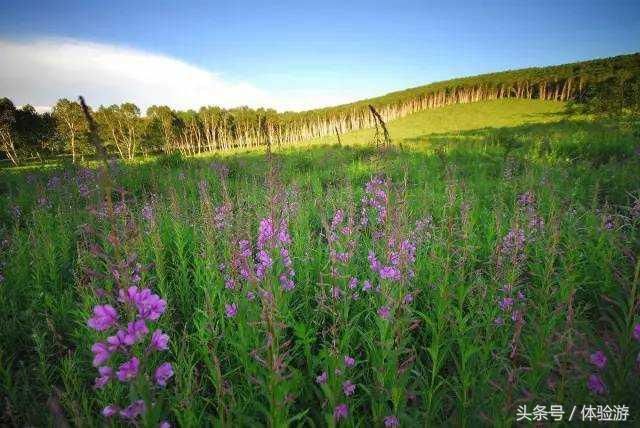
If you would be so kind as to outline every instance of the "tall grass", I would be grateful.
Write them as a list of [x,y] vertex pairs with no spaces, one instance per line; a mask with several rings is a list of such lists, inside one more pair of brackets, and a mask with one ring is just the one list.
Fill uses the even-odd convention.
[[[97,173],[85,169],[11,170],[2,171],[0,283],[0,386],[3,424],[45,426],[64,422],[80,426],[104,425],[103,407],[132,399],[113,381],[103,390],[95,390],[91,346],[98,336],[86,324],[96,302],[96,278],[107,287],[116,284],[111,266],[123,259],[140,266],[141,282],[165,298],[168,308],[156,324],[172,338],[165,359],[172,361],[174,374],[164,389],[149,385],[154,397],[146,406],[155,412],[139,422],[152,427],[165,419],[178,426],[317,426],[514,425],[518,406],[563,404],[568,412],[575,404],[626,404],[637,421],[639,344],[632,335],[639,320],[637,305],[640,238],[639,159],[633,150],[640,143],[623,121],[588,121],[526,124],[500,130],[476,129],[404,140],[394,149],[380,154],[367,145],[315,146],[274,152],[271,165],[258,151],[211,158],[110,165],[113,182],[114,221],[101,211],[104,201]],[[602,368],[590,361],[597,349],[603,352],[608,362]],[[96,248],[122,251],[101,263]],[[594,374],[604,384],[602,392],[588,378]],[[115,245],[112,230],[116,226],[122,243]],[[372,258],[398,272],[373,266]]]

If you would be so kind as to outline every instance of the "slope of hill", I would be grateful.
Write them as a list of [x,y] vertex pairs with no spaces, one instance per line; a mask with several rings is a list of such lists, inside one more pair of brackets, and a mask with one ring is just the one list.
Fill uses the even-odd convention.
[[[443,134],[449,134],[453,135],[466,131],[487,128],[513,127],[527,124],[555,122],[570,117],[565,112],[565,103],[556,101],[548,101],[521,99],[499,99],[501,100],[484,101],[468,104],[459,104],[446,106],[441,108],[417,112],[392,121],[387,124],[391,138],[396,143],[425,141],[430,135]],[[342,134],[340,138],[343,144],[368,144],[372,141],[375,132],[374,128],[366,128]],[[337,138],[334,134],[309,140],[307,144],[329,144],[337,142]]]

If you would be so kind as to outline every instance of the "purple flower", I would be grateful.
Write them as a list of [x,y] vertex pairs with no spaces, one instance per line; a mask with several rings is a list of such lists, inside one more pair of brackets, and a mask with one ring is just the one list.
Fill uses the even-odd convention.
[[635,325],[633,329],[632,335],[635,340],[640,341],[640,323],[639,323]]
[[610,214],[606,214],[608,215],[605,215],[603,221],[605,230],[613,230],[615,226],[614,219]]
[[295,288],[295,284],[293,280],[288,276],[284,273],[282,274],[281,274],[279,278],[281,285],[282,289],[286,291],[290,291],[294,289]]
[[123,303],[135,304],[139,294],[138,287],[136,286],[131,286],[125,289],[120,289],[118,292],[118,300]]
[[395,427],[399,426],[399,422],[396,416],[392,415],[391,415],[384,417],[384,426],[387,427]]
[[599,350],[594,353],[590,355],[590,360],[591,364],[595,365],[597,368],[602,369],[607,365],[607,358],[603,351]]
[[124,409],[119,412],[121,416],[126,419],[134,419],[146,411],[146,406],[143,400],[137,400]]
[[331,294],[334,299],[338,299],[341,297],[342,291],[337,287],[332,287],[331,292]]
[[348,285],[349,289],[354,289],[356,288],[358,284],[358,280],[356,277],[352,277],[349,281]]
[[346,355],[344,357],[344,363],[346,367],[353,367],[355,364],[355,360],[353,357]]
[[117,322],[118,316],[117,311],[110,305],[98,305],[94,307],[93,312],[94,316],[88,320],[87,325],[97,331],[102,331],[106,330],[112,326]]
[[403,301],[404,304],[407,305],[413,302],[413,295],[410,293],[409,293],[404,296]]
[[368,256],[368,260],[370,264],[370,267],[373,272],[379,272],[382,266],[381,265],[374,252],[373,251],[369,251]]
[[136,320],[136,321],[128,323],[126,331],[124,335],[124,344],[131,346],[132,345],[140,341],[149,331],[144,320]]
[[104,407],[101,413],[103,416],[108,418],[113,416],[118,413],[118,409],[117,406],[111,405]]
[[222,230],[229,227],[229,219],[231,215],[232,209],[231,205],[229,203],[225,203],[221,205],[214,207],[214,213],[213,217],[214,227],[219,230]]
[[232,303],[230,304],[225,304],[225,312],[227,317],[232,318],[236,316],[237,314],[237,305],[236,303]]
[[255,299],[255,293],[251,291],[248,291],[246,295],[247,300],[251,301]]
[[603,395],[605,392],[606,388],[604,383],[601,378],[597,375],[595,374],[591,374],[588,379],[587,384],[589,390],[596,394]]
[[379,308],[377,312],[380,317],[384,319],[388,319],[390,316],[391,315],[391,311],[389,306],[383,306]]
[[91,349],[94,355],[93,366],[96,367],[103,365],[110,358],[111,352],[106,344],[101,342],[97,342],[93,344]]
[[265,267],[263,269],[267,269],[272,266],[273,262],[272,258],[271,257],[268,252],[264,250],[260,250],[257,255],[257,259],[259,264]]
[[371,284],[369,280],[365,280],[363,283],[362,290],[366,292],[367,291],[371,290],[372,287]]
[[499,248],[501,253],[506,256],[513,256],[520,260],[522,256],[521,252],[524,250],[526,243],[526,238],[524,232],[520,229],[511,229],[504,237],[501,242]]
[[356,386],[356,385],[351,382],[351,380],[346,380],[342,385],[343,391],[346,396],[350,396],[354,394]]
[[344,214],[343,210],[339,209],[334,213],[334,215],[331,224],[331,228],[334,229],[339,225],[341,224],[344,218]]
[[141,211],[141,213],[142,217],[147,221],[152,221],[154,218],[154,210],[152,205],[146,202]]
[[338,421],[346,418],[348,414],[348,407],[346,404],[342,403],[343,404],[338,404],[334,409],[333,416],[336,421]]
[[169,336],[158,329],[153,332],[150,344],[151,348],[159,351],[163,351],[168,349]]
[[392,266],[384,266],[379,270],[379,274],[382,280],[383,279],[387,279],[397,281],[401,279],[401,275],[400,271],[396,268]]
[[510,297],[505,297],[500,300],[498,304],[501,310],[505,311],[510,309],[514,303],[514,299]]
[[518,203],[520,206],[525,207],[530,206],[535,204],[535,197],[533,193],[534,192],[528,191],[519,196],[518,199]]
[[117,376],[119,380],[123,382],[127,382],[135,378],[138,374],[140,362],[138,358],[134,356],[128,361],[122,364],[117,372]]
[[501,317],[496,317],[494,320],[494,324],[498,326],[500,326],[504,325],[504,319]]
[[236,281],[232,278],[227,278],[225,281],[225,288],[226,288],[230,290],[234,290],[236,287]]
[[315,380],[317,384],[321,385],[326,383],[328,378],[328,373],[325,371],[323,371],[320,375],[316,376]]
[[112,368],[107,366],[103,366],[98,369],[100,376],[95,379],[94,387],[98,389],[102,389],[109,382],[111,378],[113,378],[114,373]]
[[167,381],[172,377],[174,373],[171,364],[167,362],[165,362],[156,369],[154,376],[156,383],[160,386],[166,386]]
[[265,218],[260,221],[259,227],[257,244],[260,249],[264,248],[265,244],[274,236],[274,226],[272,218]]
[[162,299],[156,294],[152,294],[150,289],[144,289],[138,295],[135,303],[139,314],[143,319],[157,320],[163,313],[166,307],[166,301]]
[[159,428],[171,428],[171,424],[167,421],[165,420],[160,423]]
[[107,342],[109,351],[113,352],[120,348],[125,348],[131,345],[131,343],[126,343],[130,341],[127,337],[127,333],[123,330],[119,330],[116,334],[107,338]]

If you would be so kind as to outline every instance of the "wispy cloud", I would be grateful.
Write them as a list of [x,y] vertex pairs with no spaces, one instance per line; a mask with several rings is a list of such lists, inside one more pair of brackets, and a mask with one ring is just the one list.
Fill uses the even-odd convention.
[[312,88],[304,91],[281,94],[270,93],[244,81],[235,81],[230,78],[171,57],[118,46],[67,39],[41,39],[28,41],[0,40],[0,56],[2,63],[0,70],[0,96],[10,97],[16,104],[33,104],[42,110],[54,104],[58,98],[74,98],[81,93],[93,105],[117,104],[127,101],[135,102],[143,111],[149,106],[155,104],[165,104],[177,109],[197,108],[203,105],[269,107],[281,110],[300,110],[347,102],[354,100],[342,94],[320,93]]

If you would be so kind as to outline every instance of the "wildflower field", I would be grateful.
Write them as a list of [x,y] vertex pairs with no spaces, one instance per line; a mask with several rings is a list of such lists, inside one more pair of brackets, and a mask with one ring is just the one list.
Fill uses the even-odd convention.
[[[5,169],[0,174],[0,424],[16,426],[360,426],[515,426],[524,406],[563,406],[565,422],[574,405],[628,406],[630,421],[640,421],[640,316],[638,309],[640,261],[640,133],[637,123],[623,118],[598,119],[564,115],[561,104],[518,100],[457,106],[445,125],[422,129],[417,115],[390,124],[392,147],[378,151],[364,132],[345,136],[342,146],[321,141],[295,148],[233,152],[195,159],[172,155],[143,160]],[[422,113],[425,121],[444,115],[436,110]]]

